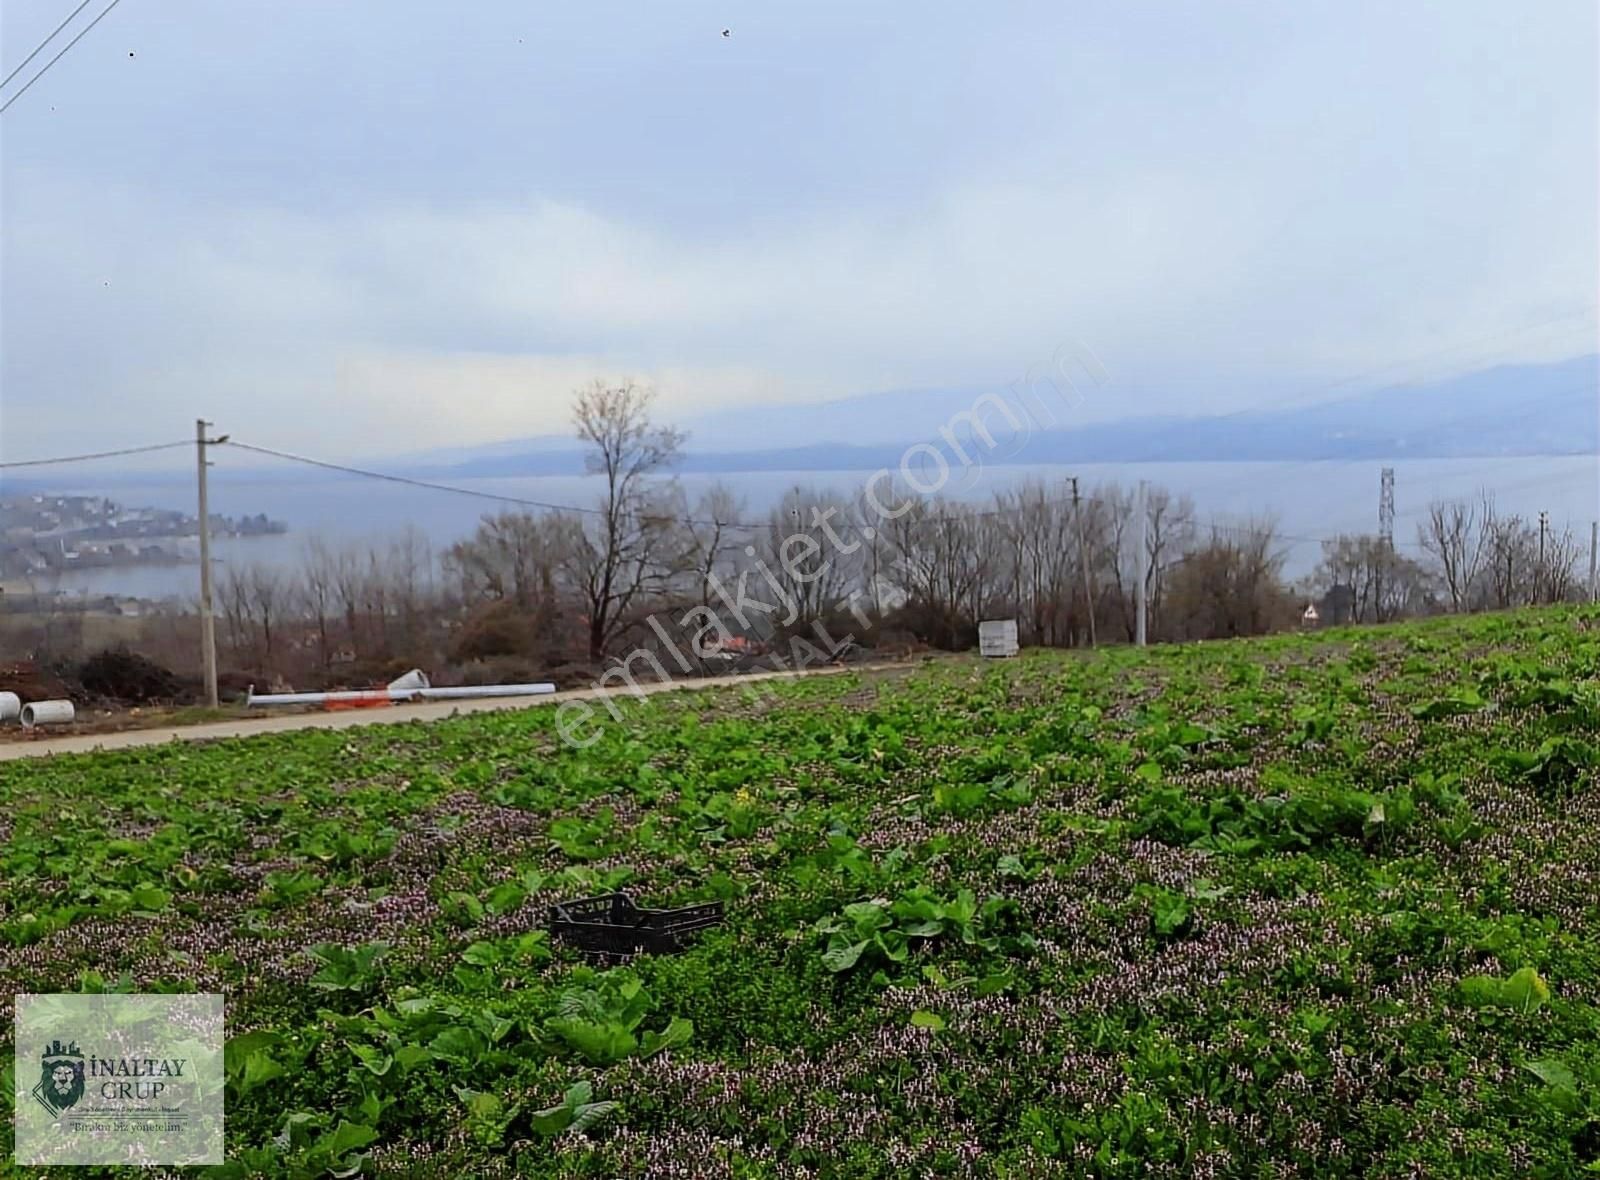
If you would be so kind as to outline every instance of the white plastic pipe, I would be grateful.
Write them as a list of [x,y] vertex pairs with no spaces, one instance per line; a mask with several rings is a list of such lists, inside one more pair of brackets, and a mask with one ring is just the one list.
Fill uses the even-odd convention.
[[384,688],[379,689],[325,692],[254,694],[253,689],[246,695],[245,706],[283,704],[368,703],[381,700],[393,701],[407,698],[408,694]]
[[48,700],[30,703],[22,707],[20,715],[22,727],[30,729],[42,725],[68,724],[74,721],[75,711],[72,702],[68,700]]
[[17,719],[21,712],[21,703],[18,695],[10,692],[0,692],[0,721],[6,721]]
[[248,693],[245,706],[270,705],[349,703],[367,703],[386,696],[391,701],[487,698],[527,696],[548,694],[556,691],[554,683],[532,683],[528,684],[446,688],[389,688],[350,691],[262,694]]
[[541,695],[556,692],[556,686],[552,683],[529,683],[531,684],[465,687],[430,688],[402,693],[403,698],[418,697],[425,699],[460,699]]

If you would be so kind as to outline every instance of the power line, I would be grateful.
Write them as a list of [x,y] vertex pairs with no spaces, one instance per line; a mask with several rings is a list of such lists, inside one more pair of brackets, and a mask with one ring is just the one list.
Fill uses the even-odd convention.
[[[350,475],[467,497],[560,513],[605,516],[606,509],[552,502],[473,489],[360,468],[230,439],[226,445],[280,459]],[[1227,524],[1213,516],[1207,523],[1196,522],[1196,527],[1208,531],[1248,537],[1267,527],[1275,541],[1299,544],[1318,544],[1347,535],[1355,535],[1360,530],[1340,530],[1327,534],[1288,533],[1264,524]],[[951,523],[1011,515],[1047,505],[1067,506],[1072,502],[1070,495],[987,509],[958,510],[923,519],[916,523]],[[0,467],[9,468],[61,464],[156,451],[192,445],[188,440],[106,452],[46,459],[0,463]],[[623,514],[692,525],[696,524],[748,531],[762,531],[771,528],[773,521],[749,522],[689,517],[652,512]],[[1562,477],[1545,474],[1495,490],[1508,490],[1545,483]],[[1095,504],[1112,504],[1108,497],[1086,494],[1080,499]],[[1412,542],[1398,541],[1397,546],[1416,547]],[[1408,518],[1415,512],[1397,513]]]
[[[242,442],[230,439],[228,446],[293,462],[351,475],[451,494],[555,512],[605,516],[605,509],[557,503],[491,492],[360,468]],[[665,513],[639,512],[622,515],[674,521],[681,523],[714,525],[726,528],[767,528],[767,524],[754,525],[728,520],[720,521],[671,516]]]
[[66,464],[154,452],[192,445],[192,440],[172,442],[93,453],[20,461],[10,461],[0,462],[0,469],[19,468]]
[[[486,491],[361,468],[229,439],[226,445],[247,451],[350,475],[462,496],[562,513],[605,516],[607,509],[558,503]],[[646,518],[668,522],[755,532],[771,529],[773,520],[751,522],[679,516],[664,512],[644,511],[620,514],[630,518]],[[917,523],[947,523],[1009,515],[1046,504],[1065,505],[1072,503],[1070,495],[991,509],[958,511],[927,518]],[[1091,503],[1109,503],[1103,496],[1083,495],[1081,500]]]
[[24,94],[68,52],[117,6],[120,0],[113,0],[82,30],[75,36],[8,100],[0,107],[0,113],[3,113]]
[[[601,516],[607,515],[607,509],[558,503],[469,488],[367,469],[229,439],[227,446],[344,474],[456,495],[554,512]],[[1045,505],[1067,506],[1073,503],[1071,495],[1058,498],[1047,498],[998,508],[958,510],[924,518],[916,523],[954,523],[1014,514]],[[749,522],[678,516],[665,512],[644,511],[620,514],[629,518],[644,518],[682,524],[711,526],[743,531],[765,531],[772,527],[772,520]],[[1106,497],[1084,494],[1080,500],[1090,503],[1110,504]],[[1284,538],[1319,541],[1325,538]]]
[[[562,504],[483,491],[365,469],[242,442],[230,438],[225,445],[252,452],[344,474],[457,495],[561,513],[605,515],[604,509]],[[1045,505],[1066,506],[1084,502],[1106,504],[1111,502],[1104,496],[1078,495],[1075,486],[1072,494],[1062,498],[1045,498],[994,509],[944,512],[913,522],[920,525],[967,522],[1028,511]],[[1338,537],[1287,534],[1267,525],[1230,526],[1213,521],[1205,526],[1195,525],[1213,535],[1226,534],[1247,538],[1258,537],[1264,529],[1271,543],[1321,544]],[[652,513],[627,513],[628,517],[645,517],[675,523],[707,525],[737,531],[760,532],[772,528],[772,520],[755,524],[729,520],[719,521]],[[1197,555],[1189,552],[1167,562],[1163,569],[1178,565]]]
[[[607,516],[607,509],[558,503],[486,491],[361,468],[229,439],[228,446],[289,461],[346,474],[451,494],[561,513]],[[772,527],[772,521],[748,522],[679,516],[665,512],[644,511],[620,514],[629,518],[645,518],[683,524],[702,525],[747,531],[763,531]],[[961,520],[1009,514],[1035,505],[1029,504],[1006,508],[941,515],[940,520]],[[1065,504],[1069,499],[1046,501]],[[1085,496],[1091,503],[1099,498]]]
[[1357,530],[1346,530],[1324,535],[1286,533],[1264,521],[1258,525],[1242,524],[1220,524],[1214,518],[1205,524],[1196,523],[1195,527],[1206,531],[1227,533],[1242,536],[1252,536],[1264,532],[1269,533],[1272,540],[1300,544],[1320,544],[1347,536],[1363,535]]
[[7,85],[93,1],[83,0],[74,10],[0,82],[0,90]]

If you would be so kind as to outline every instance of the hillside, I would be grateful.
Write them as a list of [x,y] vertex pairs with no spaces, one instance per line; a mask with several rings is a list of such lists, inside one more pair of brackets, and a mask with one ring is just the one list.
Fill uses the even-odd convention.
[[[586,750],[562,743],[555,709],[18,763],[0,774],[0,1030],[10,1029],[12,993],[114,987],[225,991],[229,1004],[228,1175],[589,1176],[1569,1176],[1600,1165],[1600,613],[1588,607],[1090,655],[1037,651],[1003,663],[951,657],[910,670],[649,698],[595,724]],[[650,905],[724,901],[727,920],[685,953],[593,968],[543,930],[548,904],[621,887]]]
[[[1442,458],[1591,453],[1600,448],[1600,356],[1591,355],[1551,364],[1499,366],[1446,379],[1307,399],[1289,388],[1264,391],[1251,404],[1288,407],[1221,413],[1140,415],[1137,407],[1172,401],[1167,391],[1125,387],[1111,378],[1103,388],[1081,390],[1085,406],[1050,405],[1051,428],[1032,430],[1024,447],[1002,446],[988,461],[1031,463],[1289,460],[1298,459]],[[723,411],[689,421],[689,446],[678,467],[682,471],[717,472],[895,469],[909,444],[939,438],[939,428],[971,408],[987,392],[1007,396],[1005,388],[890,391],[803,406],[775,406]],[[583,471],[582,452],[573,440],[549,437],[412,456],[407,463],[416,470],[459,477],[572,474]],[[1006,420],[993,409],[984,416],[990,429],[1003,440]],[[1196,402],[1229,403],[1229,391],[1219,385]],[[1009,402],[1019,413],[1031,405],[1012,393]],[[1107,406],[1121,407],[1124,413],[1107,419]]]

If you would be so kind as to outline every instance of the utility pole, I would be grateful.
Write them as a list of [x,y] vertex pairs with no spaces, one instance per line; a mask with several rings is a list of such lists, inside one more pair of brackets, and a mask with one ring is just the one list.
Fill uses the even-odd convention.
[[1079,492],[1079,482],[1077,477],[1071,477],[1072,498],[1080,564],[1083,570],[1083,577],[1086,597],[1089,646],[1094,649],[1097,645],[1095,621],[1094,597],[1092,577],[1084,539]]
[[1379,528],[1380,549],[1375,577],[1375,621],[1385,622],[1384,582],[1391,567],[1394,550],[1393,540],[1394,510],[1394,468],[1386,467],[1381,469],[1380,481]]
[[1591,522],[1591,538],[1589,572],[1589,582],[1591,602],[1600,601],[1600,585],[1597,581],[1596,575],[1597,571],[1597,550],[1600,550],[1600,521]]
[[206,446],[227,439],[207,440],[206,431],[210,423],[202,419],[196,419],[198,505],[200,556],[200,624],[204,683],[207,705],[215,709],[219,703],[213,611],[207,478],[208,461],[206,457]]
[[1536,605],[1541,601],[1541,589],[1547,584],[1545,555],[1546,549],[1546,536],[1548,528],[1548,512],[1542,509],[1539,515],[1539,539],[1538,562],[1535,575],[1534,596],[1534,601]]
[[1137,551],[1138,555],[1137,580],[1135,589],[1136,609],[1136,645],[1143,648],[1147,643],[1147,579],[1149,575],[1147,496],[1146,481],[1142,479],[1137,484],[1136,509],[1138,516],[1138,532]]

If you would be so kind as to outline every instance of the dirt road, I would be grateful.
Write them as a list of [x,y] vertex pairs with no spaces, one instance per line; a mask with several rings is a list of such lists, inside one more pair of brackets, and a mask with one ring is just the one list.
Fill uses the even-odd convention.
[[[460,714],[512,710],[559,704],[564,700],[590,699],[603,695],[603,690],[587,688],[537,696],[430,702],[342,712],[265,716],[255,719],[107,733],[45,736],[29,740],[0,743],[0,761],[62,754],[144,747],[175,741],[197,742],[303,729],[343,729],[361,726],[438,720]],[[864,664],[816,668],[798,672],[766,672],[699,679],[640,684],[640,692],[648,694],[666,691],[690,691],[781,678],[875,671],[893,668],[895,664]]]

